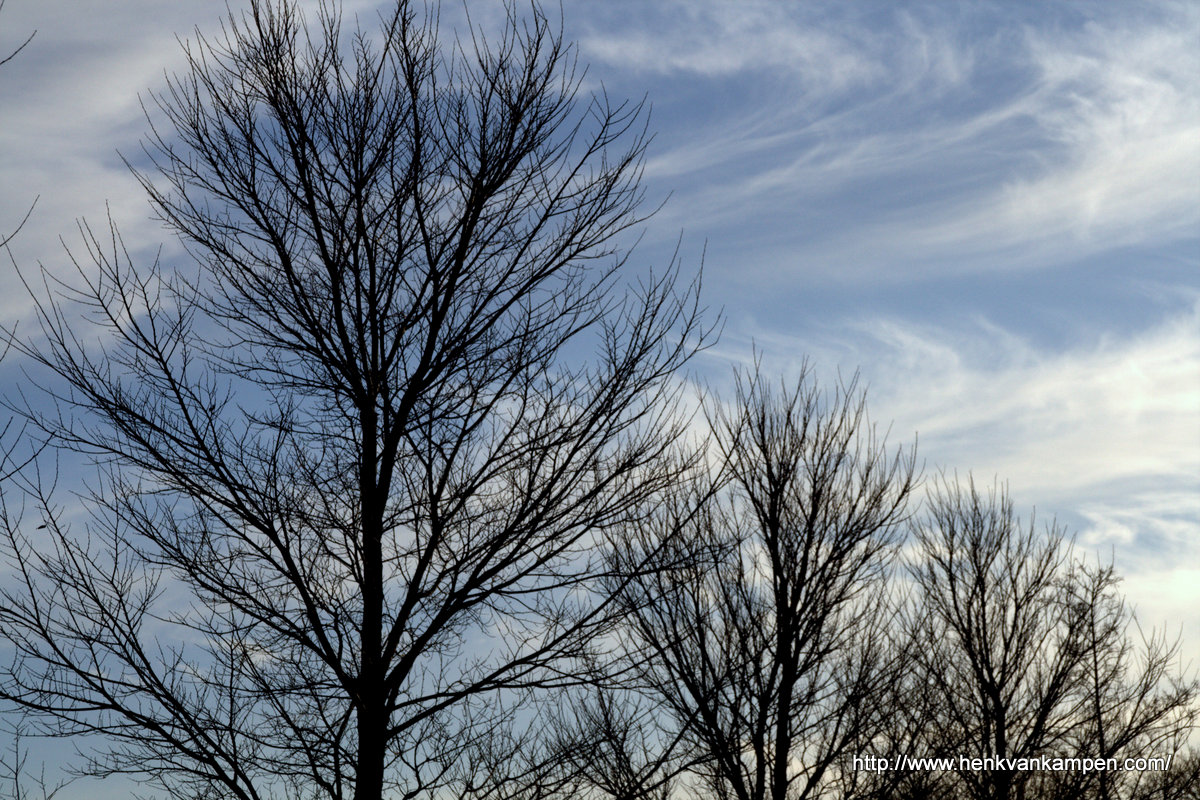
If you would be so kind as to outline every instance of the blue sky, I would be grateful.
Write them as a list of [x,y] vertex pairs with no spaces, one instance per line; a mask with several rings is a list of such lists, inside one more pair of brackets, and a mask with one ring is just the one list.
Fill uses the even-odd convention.
[[[768,366],[787,372],[809,355],[824,372],[861,370],[871,389],[873,415],[899,439],[917,432],[928,465],[1008,481],[1020,506],[1067,523],[1085,551],[1114,556],[1145,622],[1175,627],[1194,620],[1200,603],[1200,100],[1200,5],[1179,3],[631,3],[567,6],[567,19],[596,80],[614,95],[649,94],[657,137],[648,165],[650,192],[674,192],[647,237],[663,251],[683,229],[685,251],[707,241],[705,288],[729,319],[713,361],[745,362],[756,345]],[[1194,659],[1200,630],[1192,623],[1186,640]]]
[[[870,389],[872,416],[900,442],[918,435],[929,475],[939,468],[1008,481],[1019,508],[1067,523],[1085,552],[1114,557],[1144,624],[1180,631],[1194,666],[1200,660],[1200,417],[1200,47],[1200,6],[1194,2],[784,2],[780,0],[563,0],[564,28],[589,67],[584,86],[620,98],[648,98],[655,135],[646,166],[647,197],[667,204],[646,226],[634,264],[663,264],[679,241],[685,264],[704,262],[705,298],[727,318],[723,340],[695,364],[696,373],[718,385],[757,348],[766,368],[792,375],[807,355],[825,376],[859,370]],[[19,265],[65,266],[59,235],[71,242],[76,218],[102,221],[108,203],[128,242],[147,254],[168,241],[114,151],[135,153],[145,126],[137,98],[181,62],[175,35],[214,27],[222,5],[208,1],[9,0],[0,19],[0,52],[38,30],[29,48],[0,72],[0,230],[7,230],[40,195],[35,212],[11,250]],[[14,275],[0,267],[0,317],[7,326],[30,315]],[[498,19],[496,2],[470,0],[471,17],[486,28]],[[20,365],[11,358],[0,366],[0,384],[14,380]],[[374,2],[347,3],[370,23]],[[446,5],[447,25],[462,16],[461,4]]]

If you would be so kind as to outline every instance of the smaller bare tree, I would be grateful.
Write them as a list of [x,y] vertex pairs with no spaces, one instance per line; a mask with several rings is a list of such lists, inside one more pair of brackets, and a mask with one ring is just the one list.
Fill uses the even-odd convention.
[[[909,749],[934,755],[1017,760],[1042,756],[1124,757],[1141,748],[1180,747],[1195,718],[1196,683],[1171,676],[1178,649],[1152,635],[1138,657],[1128,635],[1133,619],[1116,590],[1117,579],[1112,568],[1090,568],[1077,563],[1062,529],[1053,523],[1041,532],[1032,521],[1023,527],[1005,490],[979,491],[971,479],[965,484],[945,479],[933,490],[927,512],[914,528],[918,552],[910,566],[917,593],[911,616],[918,657],[915,683],[930,687],[917,713],[927,721]],[[1107,776],[1025,771],[999,767],[982,771],[959,770],[949,783],[961,794],[981,800],[1002,800],[1012,797],[1129,797],[1139,782],[1134,774]]]
[[[668,563],[633,579],[620,595],[627,614],[625,691],[654,701],[654,736],[674,758],[641,761],[662,771],[659,780],[633,775],[624,784],[661,786],[673,774],[694,793],[716,798],[788,800],[843,794],[849,784],[843,762],[886,726],[881,698],[900,665],[888,641],[886,581],[915,481],[913,450],[889,450],[868,421],[863,394],[852,380],[829,395],[820,391],[807,368],[793,387],[773,390],[759,372],[738,378],[735,402],[728,408],[714,402],[708,406],[712,448],[719,458],[712,485],[692,485],[655,524],[678,527]],[[662,532],[656,529],[647,538],[662,542]]]
[[[1144,633],[1118,590],[1120,580],[1112,565],[1094,566],[1077,565],[1069,583],[1070,601],[1082,614],[1084,657],[1079,689],[1086,705],[1085,720],[1073,730],[1075,752],[1081,756],[1119,760],[1142,756],[1180,756],[1197,719],[1197,683],[1179,673],[1179,640],[1171,641],[1161,632]],[[1098,800],[1167,796],[1151,790],[1157,779],[1154,773],[1132,770],[1065,773],[1059,797],[1094,797]]]
[[1185,752],[1179,753],[1173,758],[1167,770],[1149,774],[1135,796],[1139,800],[1200,800],[1200,750],[1191,747]]
[[[932,687],[936,703],[929,708],[929,724],[920,746],[924,752],[996,759],[1031,757],[1063,746],[1084,710],[1076,682],[1084,659],[1084,615],[1064,595],[1062,575],[1071,562],[1062,530],[1053,524],[1043,533],[1032,523],[1023,528],[1004,489],[981,493],[971,479],[966,486],[945,479],[932,491],[927,514],[914,528],[919,555],[910,567],[919,598],[913,618],[919,639],[923,641],[918,679]],[[958,781],[969,797],[999,800],[1020,794],[1028,774],[1001,770],[958,772]]]

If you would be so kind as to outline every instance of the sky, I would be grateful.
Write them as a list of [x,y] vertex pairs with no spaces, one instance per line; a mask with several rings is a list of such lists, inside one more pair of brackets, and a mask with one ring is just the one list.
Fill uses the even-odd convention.
[[[1200,39],[1200,3],[1105,0],[1046,2],[782,2],[778,0],[562,0],[563,30],[587,66],[584,89],[648,102],[653,139],[646,163],[646,197],[664,206],[644,227],[633,265],[663,265],[678,245],[686,270],[703,265],[704,299],[725,318],[722,340],[693,363],[694,376],[719,387],[757,356],[768,370],[794,376],[806,358],[826,380],[860,371],[873,418],[897,443],[917,439],[927,475],[972,473],[980,483],[1006,482],[1022,514],[1064,523],[1082,554],[1114,561],[1143,626],[1180,634],[1193,668],[1200,667],[1200,408]],[[158,226],[117,153],[136,154],[147,124],[138,101],[182,63],[178,37],[214,29],[223,5],[209,0],[8,0],[0,16],[0,54],[37,32],[29,46],[0,73],[0,233],[10,230],[38,202],[10,252],[21,267],[68,268],[61,240],[78,243],[77,220],[101,223],[109,212],[138,253],[179,258],[178,246]],[[8,257],[0,265],[0,323],[33,319]],[[466,7],[478,25],[494,25],[500,7],[491,0],[471,0]],[[20,365],[11,357],[0,365],[0,387],[18,380]],[[346,5],[370,25],[376,3],[360,0]],[[449,26],[463,17],[463,5],[447,3],[442,15]]]

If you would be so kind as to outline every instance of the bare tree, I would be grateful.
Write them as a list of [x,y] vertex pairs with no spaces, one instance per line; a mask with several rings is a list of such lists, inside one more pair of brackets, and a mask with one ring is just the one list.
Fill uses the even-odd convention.
[[[742,800],[777,800],[842,795],[853,780],[844,764],[886,725],[881,699],[900,663],[888,640],[886,580],[906,516],[906,505],[914,485],[914,454],[899,448],[891,455],[866,418],[863,396],[852,381],[826,397],[806,370],[793,388],[772,389],[760,373],[739,378],[734,404],[709,406],[712,442],[719,465],[714,487],[678,499],[662,523],[684,531],[664,554],[663,568],[643,574],[621,595],[628,617],[625,696],[636,691],[655,702],[656,737],[675,758],[650,764],[699,795]],[[649,783],[643,766],[640,782]]]
[[[1083,646],[1085,650],[1080,688],[1086,704],[1086,717],[1073,731],[1075,754],[1124,762],[1126,758],[1181,756],[1189,735],[1194,729],[1198,711],[1195,703],[1199,686],[1179,671],[1179,641],[1169,642],[1163,633],[1143,634],[1118,590],[1119,580],[1113,567],[1078,565],[1069,577],[1070,602],[1083,612]],[[1068,773],[1060,783],[1060,797],[1094,797],[1101,800],[1150,796],[1157,777],[1153,772],[1129,770]]]
[[153,99],[152,172],[138,174],[157,212],[195,259],[187,269],[136,265],[118,233],[81,228],[86,252],[76,262],[81,290],[43,278],[40,341],[8,339],[49,374],[42,399],[10,399],[58,453],[89,456],[99,469],[91,488],[61,506],[32,467],[20,476],[29,512],[6,508],[4,549],[18,576],[0,600],[0,638],[18,654],[0,676],[0,696],[38,715],[49,733],[97,735],[102,743],[87,768],[98,774],[129,773],[157,782],[177,797],[429,797],[447,785],[468,796],[495,796],[540,766],[516,759],[491,778],[465,787],[468,760],[497,742],[521,752],[528,697],[579,682],[572,663],[612,624],[619,581],[602,581],[633,515],[677,479],[670,378],[703,341],[693,289],[676,292],[676,266],[624,289],[619,235],[639,222],[641,160],[646,141],[639,108],[594,96],[580,104],[573,53],[540,10],[510,11],[504,31],[490,39],[475,29],[444,47],[436,17],[401,1],[374,32],[344,30],[337,6],[326,3],[310,25],[291,0],[253,0],[246,15],[229,15],[221,36],[187,46],[188,69]]
[[1192,748],[1178,754],[1172,760],[1169,769],[1150,774],[1144,784],[1133,797],[1143,800],[1200,800],[1200,750]]
[[[1084,710],[1076,681],[1083,663],[1083,615],[1064,596],[1062,574],[1070,562],[1062,531],[1053,525],[1042,535],[1032,523],[1022,529],[1007,494],[997,489],[982,495],[971,480],[966,487],[946,480],[932,492],[927,515],[915,528],[919,554],[911,566],[919,601],[914,613],[919,639],[925,643],[919,679],[932,687],[936,705],[931,709],[929,733],[918,747],[928,752],[973,758],[1030,758],[1062,748]],[[1029,775],[1006,768],[981,771],[962,770],[957,775],[971,797],[1002,799],[1022,795]]]
[[1112,568],[1089,568],[1076,563],[1062,529],[1052,524],[1040,533],[1032,521],[1023,528],[1005,490],[981,493],[971,480],[965,485],[945,479],[932,494],[926,516],[914,527],[918,553],[910,565],[917,592],[912,617],[919,657],[915,683],[931,687],[917,716],[926,720],[923,730],[909,745],[910,752],[957,757],[1004,759],[988,770],[958,770],[952,784],[972,798],[999,800],[1012,797],[1128,797],[1138,781],[1134,772],[1118,777],[1015,769],[1011,761],[1041,757],[1145,755],[1159,745],[1175,751],[1182,746],[1194,719],[1195,682],[1171,679],[1177,649],[1151,637],[1139,659],[1127,636],[1131,618],[1116,590],[1117,580]]

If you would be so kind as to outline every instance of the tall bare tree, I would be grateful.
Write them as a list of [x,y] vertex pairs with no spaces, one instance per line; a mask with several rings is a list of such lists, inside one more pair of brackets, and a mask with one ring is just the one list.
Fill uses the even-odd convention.
[[[29,514],[10,504],[4,514],[5,556],[17,569],[0,602],[0,639],[17,654],[0,675],[0,696],[38,715],[49,732],[98,736],[90,770],[151,778],[177,797],[430,797],[451,783],[468,796],[494,796],[507,785],[506,773],[468,778],[467,762],[493,741],[519,748],[529,695],[576,683],[572,662],[611,624],[619,581],[603,581],[633,514],[675,481],[679,467],[669,379],[703,341],[693,288],[676,291],[676,266],[624,286],[619,235],[641,221],[640,164],[646,141],[639,107],[592,96],[581,101],[573,53],[541,10],[510,11],[503,31],[489,37],[474,28],[443,44],[435,9],[400,1],[375,31],[347,30],[332,2],[307,22],[293,0],[252,0],[248,13],[228,16],[221,36],[187,45],[188,68],[152,99],[151,171],[138,174],[158,214],[195,260],[186,268],[136,264],[115,229],[100,235],[84,225],[76,289],[45,279],[38,340],[9,340],[48,372],[43,395],[10,399],[58,453],[89,456],[99,469],[91,489],[59,506],[34,470],[21,473]],[[514,759],[506,768],[525,775],[539,766]]]
[[622,760],[642,785],[658,785],[653,769],[704,796],[742,800],[787,800],[844,795],[851,787],[843,761],[856,754],[887,724],[881,699],[901,665],[888,640],[886,578],[902,532],[914,479],[914,454],[899,447],[892,454],[867,420],[863,396],[852,382],[824,395],[806,371],[792,388],[773,389],[759,372],[740,379],[731,406],[710,405],[711,442],[718,471],[713,487],[678,498],[660,523],[683,531],[664,555],[664,569],[646,573],[621,595],[629,618],[626,684],[616,698],[636,693],[653,701],[653,736],[672,758]]

